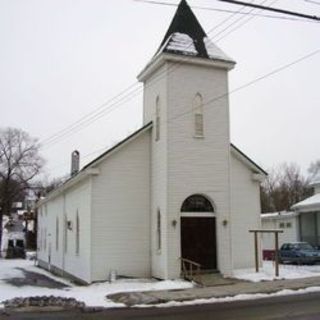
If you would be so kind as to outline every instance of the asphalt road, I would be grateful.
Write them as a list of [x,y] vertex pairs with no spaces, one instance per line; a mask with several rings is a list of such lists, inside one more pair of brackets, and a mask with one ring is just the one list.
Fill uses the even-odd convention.
[[150,319],[173,320],[178,320],[182,319],[187,320],[207,320],[212,319],[217,320],[224,319],[248,320],[255,319],[263,320],[278,319],[283,319],[298,320],[296,319],[311,320],[320,319],[320,293],[309,294],[272,298],[246,301],[227,303],[220,303],[204,305],[182,307],[166,308],[134,308],[116,309],[90,313],[78,312],[55,312],[47,313],[43,312],[35,313],[13,313],[0,315],[0,319],[13,320],[49,319],[67,320],[75,319],[78,320],[91,320],[128,319],[133,320],[137,319],[145,320]]

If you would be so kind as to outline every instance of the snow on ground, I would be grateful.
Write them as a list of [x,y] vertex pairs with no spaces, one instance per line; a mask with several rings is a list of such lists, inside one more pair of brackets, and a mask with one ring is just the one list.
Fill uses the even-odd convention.
[[[117,280],[112,283],[107,282],[97,283],[87,286],[77,286],[66,280],[55,276],[48,272],[34,265],[34,261],[26,260],[8,260],[0,259],[0,310],[1,308],[1,303],[5,300],[17,297],[23,297],[51,295],[68,298],[74,298],[85,303],[88,306],[115,307],[122,307],[125,305],[120,303],[115,303],[105,298],[106,295],[119,292],[140,291],[161,290],[178,289],[191,288],[192,284],[183,280],[167,281],[158,281],[150,279],[125,279]],[[60,289],[53,289],[34,286],[27,286],[17,287],[4,281],[7,279],[18,277],[23,278],[25,273],[16,268],[21,268],[27,271],[39,273],[69,286],[68,288]]]
[[311,277],[316,276],[320,276],[320,265],[297,265],[279,264],[279,277],[275,277],[275,269],[273,261],[264,261],[263,266],[257,274],[254,269],[242,269],[234,271],[234,277],[238,279],[246,280],[254,282],[267,281],[278,279],[294,279]]
[[[235,296],[229,297],[219,298],[199,299],[187,301],[172,301],[152,306],[154,307],[162,308],[171,307],[175,307],[191,305],[197,305],[215,303],[221,303],[237,301],[253,300],[260,299],[275,297],[292,295],[296,295],[316,292],[320,292],[320,287],[310,287],[305,289],[293,290],[286,289],[273,293],[267,294],[263,293],[253,294],[239,294]],[[144,308],[151,307],[150,305],[138,305],[134,307]]]

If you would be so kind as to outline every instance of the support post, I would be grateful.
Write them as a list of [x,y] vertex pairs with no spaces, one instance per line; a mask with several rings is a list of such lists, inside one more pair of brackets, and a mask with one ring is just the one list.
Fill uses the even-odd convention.
[[278,232],[273,233],[275,234],[275,274],[277,278],[279,275],[279,246],[278,236]]
[[255,250],[255,267],[257,274],[259,271],[259,262],[258,247],[258,233],[256,232],[254,232],[254,236]]

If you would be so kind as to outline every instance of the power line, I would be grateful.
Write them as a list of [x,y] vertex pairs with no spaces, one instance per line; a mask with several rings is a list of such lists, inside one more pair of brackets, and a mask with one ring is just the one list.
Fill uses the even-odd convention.
[[[98,108],[92,112],[83,117],[70,126],[64,129],[45,140],[46,144],[45,147],[48,147],[56,143],[82,129],[99,119],[103,116],[110,113],[120,106],[136,97],[142,91],[142,87],[136,87],[133,91],[129,92],[124,96],[120,95],[124,93],[129,89],[135,86],[135,83],[123,91],[118,95],[107,102],[115,101],[117,97],[121,97],[120,100],[116,101],[109,106],[105,103]],[[216,29],[225,23],[231,18],[241,12],[246,6],[242,6],[239,10],[235,12],[226,19],[211,29],[208,33],[209,34]],[[144,88],[151,86],[163,78],[162,75],[166,73],[166,69],[161,75],[161,73]],[[181,61],[174,63],[168,71],[170,73],[177,69],[181,64],[184,60],[183,58]],[[243,18],[245,17],[243,16],[233,22],[220,32],[218,34],[222,33]],[[229,34],[242,26],[243,24],[233,29],[221,38],[225,37]],[[262,4],[264,3],[269,0],[265,0],[260,3]],[[250,17],[246,23],[254,17]],[[251,12],[256,9],[251,9],[250,12]]]
[[[261,81],[281,72],[291,67],[316,55],[320,53],[320,49],[318,49],[301,57],[279,67],[274,69],[271,71],[246,83],[222,94],[218,96],[216,96],[208,100],[204,103],[203,102],[203,107],[207,107],[210,103],[214,102],[231,95],[242,90],[251,86]],[[167,123],[171,122],[177,119],[193,112],[189,110],[187,111],[179,114],[167,120]],[[102,148],[104,149],[99,149],[88,154],[84,156],[87,157],[102,150],[106,150],[108,148]]]
[[[198,10],[203,10],[219,12],[226,13],[238,13],[242,15],[249,15],[259,17],[269,18],[283,20],[291,21],[306,22],[314,22],[309,20],[301,19],[290,17],[276,15],[266,14],[257,13],[245,12],[238,12],[233,10],[210,7],[204,6],[189,6],[192,8]],[[149,0],[133,0],[137,2],[142,2],[152,4],[162,5],[169,6],[177,6],[177,4],[175,3],[159,1]]]
[[[216,44],[217,43],[219,42],[230,34],[232,33],[249,22],[255,17],[252,16],[250,16],[248,17],[234,28],[229,31],[222,36],[216,40]],[[278,1],[279,0],[273,0],[270,5],[272,5]],[[262,4],[266,2],[264,1],[260,3]],[[250,11],[255,10],[255,8],[249,11],[252,12]],[[239,20],[241,20],[240,18]]]
[[283,9],[278,8],[268,7],[262,5],[251,3],[246,2],[237,0],[219,0],[217,1],[224,2],[239,5],[246,5],[246,6],[269,11],[285,14],[313,20],[320,21],[320,17],[318,16],[305,14],[300,12],[291,11]]
[[[208,34],[215,30],[224,24],[235,16],[242,11],[245,7],[246,6],[242,6],[238,11],[236,11],[221,22],[209,30]],[[188,57],[184,57],[181,62],[174,63],[173,66],[178,65],[177,67],[179,67],[183,61],[188,59]],[[234,21],[229,25],[228,26],[226,29],[230,27],[235,23],[238,21]],[[66,135],[69,136],[74,133],[72,131]],[[169,71],[172,72],[177,69],[171,68],[174,69]],[[261,2],[263,3],[268,0],[265,0]],[[53,141],[53,143],[57,142],[57,140],[55,141]],[[97,151],[92,152],[95,153],[99,151]],[[67,137],[66,136],[65,134],[63,137]],[[157,77],[154,79],[157,80]],[[129,88],[132,87],[131,85]],[[87,157],[88,155],[84,156]],[[190,43],[189,47],[191,45]],[[91,155],[91,154],[92,153],[88,154]],[[162,75],[161,73],[160,76]],[[276,1],[278,0],[274,0]],[[163,73],[165,73],[164,71]],[[158,80],[160,80],[159,78]]]
[[[41,143],[47,145],[44,147],[47,147],[58,142],[63,138],[71,135],[85,127],[86,127],[103,116],[107,113],[108,114],[114,110],[119,106],[129,101],[142,91],[142,87],[138,87],[131,91],[127,93],[126,92],[132,88],[134,88],[138,82],[136,82],[130,86],[122,91],[117,95],[101,105],[93,111],[84,116],[71,125],[51,136],[46,139],[42,140]],[[208,34],[209,34],[225,23],[238,13],[242,11],[246,7],[242,5],[242,7],[220,23],[209,30]],[[166,70],[161,73],[146,86],[146,88],[152,85],[162,79],[162,75],[166,73]],[[187,57],[178,62],[174,63],[168,71],[168,72],[172,72],[177,69],[176,66],[179,66],[184,60],[189,58]],[[236,21],[228,25],[226,29],[230,28]],[[111,102],[113,102],[110,106],[107,105]],[[192,45],[193,44],[189,44],[188,47]],[[264,0],[264,2],[268,0]],[[116,100],[115,102],[112,101]]]
[[315,0],[303,0],[306,2],[318,5],[320,5],[320,2],[319,2]]
[[[206,106],[213,102],[225,97],[231,95],[252,85],[280,72],[289,68],[299,63],[320,53],[320,49],[317,49],[291,62],[274,69],[273,70],[242,85],[234,89],[216,97],[213,97],[203,104],[203,106]],[[192,112],[192,110],[180,114],[168,120],[168,122],[174,120]]]
[[[221,37],[217,40],[215,41],[216,43],[220,41],[220,40],[224,38],[229,34],[236,30],[246,23],[253,19],[255,17],[251,16],[245,20],[248,21],[237,26],[226,34]],[[245,16],[240,16],[235,22],[234,20],[234,24],[238,23],[239,22],[244,19],[245,19]],[[219,32],[220,33],[215,34],[215,38],[216,37],[224,32],[228,29],[228,27]],[[269,0],[264,0],[259,4],[263,4],[267,2]],[[249,11],[250,13],[252,12],[256,10],[257,9],[253,8]],[[271,3],[273,4],[275,2],[279,0],[275,0]]]

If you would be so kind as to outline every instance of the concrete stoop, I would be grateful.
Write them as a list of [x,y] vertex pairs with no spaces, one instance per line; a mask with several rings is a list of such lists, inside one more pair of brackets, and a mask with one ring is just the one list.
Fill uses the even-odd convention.
[[304,289],[310,287],[320,287],[320,277],[311,277],[307,278],[290,280],[283,280],[267,281],[256,283],[241,281],[237,281],[231,284],[218,285],[211,287],[197,287],[189,289],[152,291],[136,292],[127,292],[108,295],[107,298],[115,302],[121,302],[128,306],[141,305],[152,305],[170,302],[171,301],[176,301],[178,302],[203,299],[233,297],[242,294],[259,294],[257,293],[267,294],[274,293],[285,289],[294,290]]

